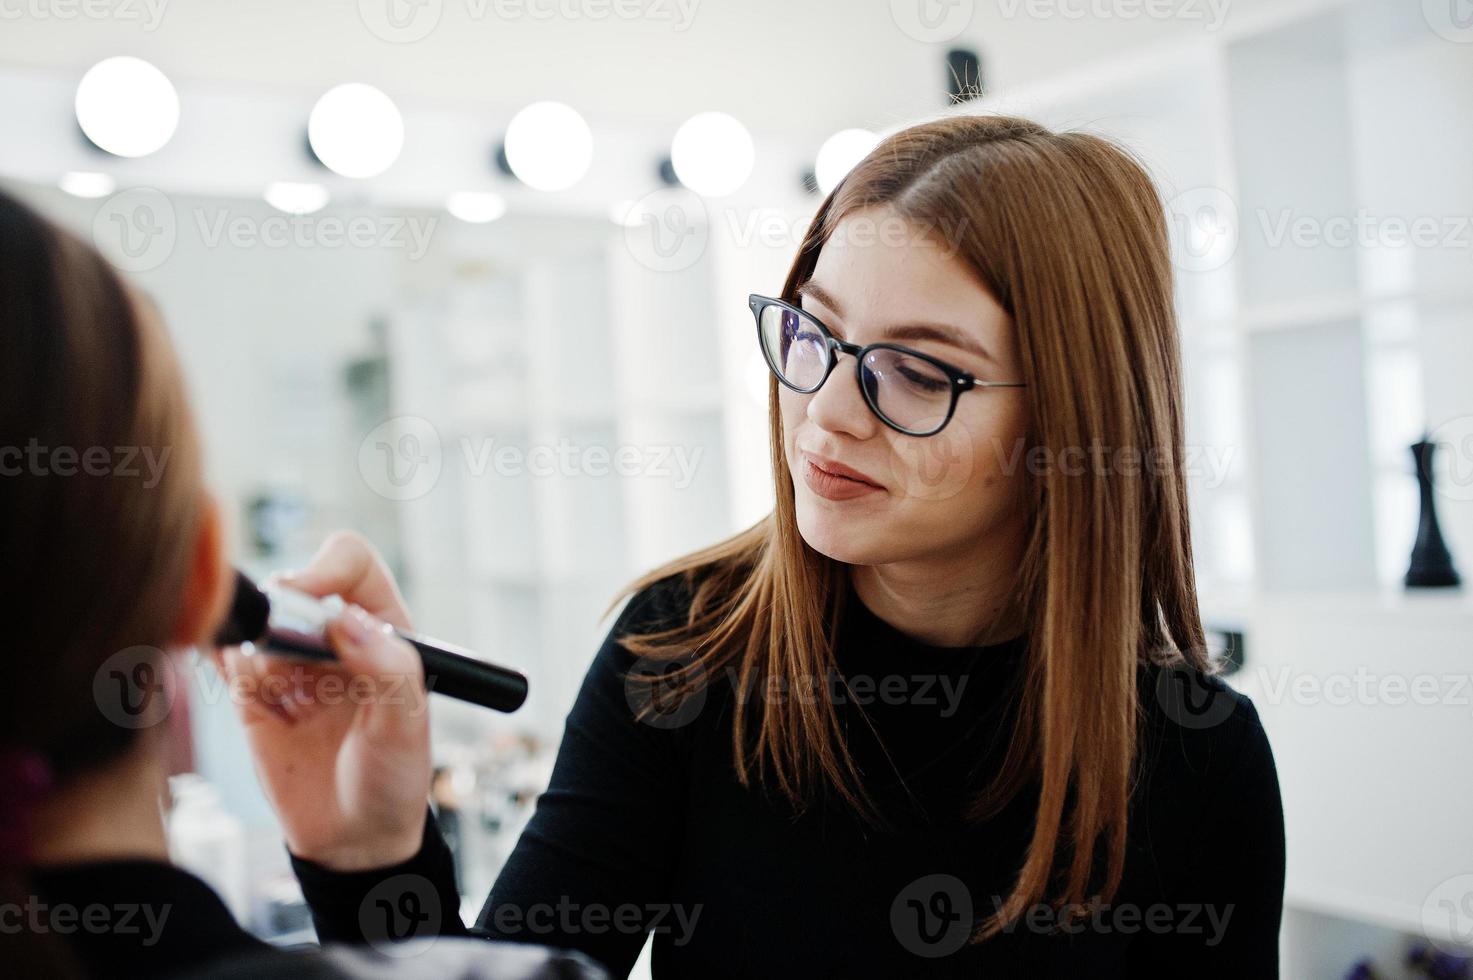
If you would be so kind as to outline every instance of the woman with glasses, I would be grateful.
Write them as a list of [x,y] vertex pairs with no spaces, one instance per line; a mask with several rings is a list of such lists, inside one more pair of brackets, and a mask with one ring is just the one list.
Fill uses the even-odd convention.
[[[748,298],[770,382],[774,511],[747,531],[642,576],[592,664],[569,719],[550,785],[470,933],[581,949],[623,977],[652,931],[655,977],[1275,977],[1284,874],[1283,816],[1272,753],[1253,705],[1214,677],[1197,609],[1185,480],[1182,390],[1166,223],[1158,194],[1140,165],[1107,140],[1012,119],[958,116],[906,129],[882,142],[822,203],[778,296]],[[294,760],[292,723],[253,729],[256,750],[321,933],[352,940],[363,896],[385,879],[412,874],[453,896],[450,856],[423,812],[424,788],[381,766],[370,780],[334,761],[395,748],[372,730],[328,733],[307,770]],[[383,566],[360,538],[337,537],[307,572],[314,589],[353,592],[381,617],[406,618]],[[351,802],[323,818],[322,795]]]

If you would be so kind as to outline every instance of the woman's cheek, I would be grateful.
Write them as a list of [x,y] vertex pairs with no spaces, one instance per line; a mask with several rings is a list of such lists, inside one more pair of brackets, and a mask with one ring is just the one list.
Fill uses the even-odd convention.
[[893,491],[906,499],[941,501],[956,498],[966,491],[981,463],[977,439],[969,424],[955,416],[940,433],[925,437],[896,436],[890,443],[890,477],[887,484]]
[[779,387],[778,402],[785,455],[791,468],[793,466],[796,432],[803,417],[803,406],[796,403],[799,397]]

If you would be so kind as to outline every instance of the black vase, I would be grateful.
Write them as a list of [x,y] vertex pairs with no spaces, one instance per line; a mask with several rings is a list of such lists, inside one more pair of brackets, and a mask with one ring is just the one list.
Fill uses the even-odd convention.
[[1426,588],[1455,587],[1460,585],[1460,578],[1442,535],[1436,513],[1432,465],[1436,445],[1425,438],[1411,447],[1415,462],[1420,494],[1421,514],[1418,532],[1405,582],[1407,588]]

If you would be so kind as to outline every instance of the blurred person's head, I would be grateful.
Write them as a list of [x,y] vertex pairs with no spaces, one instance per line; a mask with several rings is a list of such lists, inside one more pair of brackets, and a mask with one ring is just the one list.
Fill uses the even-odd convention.
[[4,594],[4,685],[0,685],[0,795],[3,799],[4,871],[9,888],[18,887],[28,862],[72,859],[91,846],[106,848],[98,808],[112,808],[111,826],[122,828],[130,817],[128,799],[144,801],[161,788],[171,654],[207,639],[224,610],[230,582],[218,512],[204,484],[199,442],[174,353],[154,308],[89,245],[0,194],[0,468],[0,594]]
[[[1178,345],[1165,211],[1150,177],[1126,151],[1096,135],[1052,131],[1021,119],[959,115],[905,129],[882,141],[823,201],[799,249],[780,296],[853,345],[900,342],[982,380],[1022,384],[962,392],[947,423],[935,434],[917,437],[886,425],[867,404],[849,354],[840,355],[823,386],[805,395],[770,379],[771,451],[777,494],[772,517],[729,541],[655,571],[634,586],[680,571],[700,572],[692,621],[680,636],[635,640],[628,649],[648,656],[703,649],[700,668],[677,673],[691,691],[733,662],[745,688],[805,690],[834,667],[832,639],[850,573],[878,571],[949,588],[981,581],[1001,582],[1009,618],[1029,635],[1017,729],[998,779],[977,794],[973,817],[985,818],[1033,782],[1039,793],[1035,833],[1009,903],[982,930],[986,936],[1033,901],[1114,894],[1123,867],[1127,805],[1135,762],[1138,666],[1149,659],[1207,669],[1195,592],[1183,474],[1184,436]],[[774,784],[800,805],[830,788],[862,815],[880,821],[845,745],[833,704],[815,698],[758,699],[734,719],[742,777]],[[803,471],[810,455],[859,473],[872,490],[834,493]],[[917,367],[892,358],[876,368],[902,377]]]

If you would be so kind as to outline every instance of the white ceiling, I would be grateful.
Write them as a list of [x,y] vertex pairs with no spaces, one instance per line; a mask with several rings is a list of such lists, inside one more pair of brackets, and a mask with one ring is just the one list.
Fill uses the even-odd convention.
[[[371,81],[401,100],[504,111],[543,97],[569,101],[593,120],[664,125],[706,108],[732,111],[758,132],[815,139],[845,125],[884,127],[945,106],[945,48],[959,43],[982,50],[991,83],[1011,87],[1162,44],[1202,37],[1214,10],[1226,12],[1225,27],[1293,5],[1300,0],[1168,0],[1183,13],[1164,19],[1139,14],[1161,0],[588,0],[0,0],[0,66],[36,67],[77,75],[100,58],[125,52],[152,60],[177,81],[239,82],[312,92],[345,80]],[[389,43],[365,26],[391,3],[437,18],[427,37],[410,43]],[[954,42],[918,41],[898,24],[913,20],[918,3],[969,24]],[[652,12],[642,19],[593,18],[617,3]],[[106,17],[61,16],[89,4],[113,12]],[[573,10],[578,16],[532,17],[528,11]],[[691,14],[688,27],[676,29],[682,3]]]

